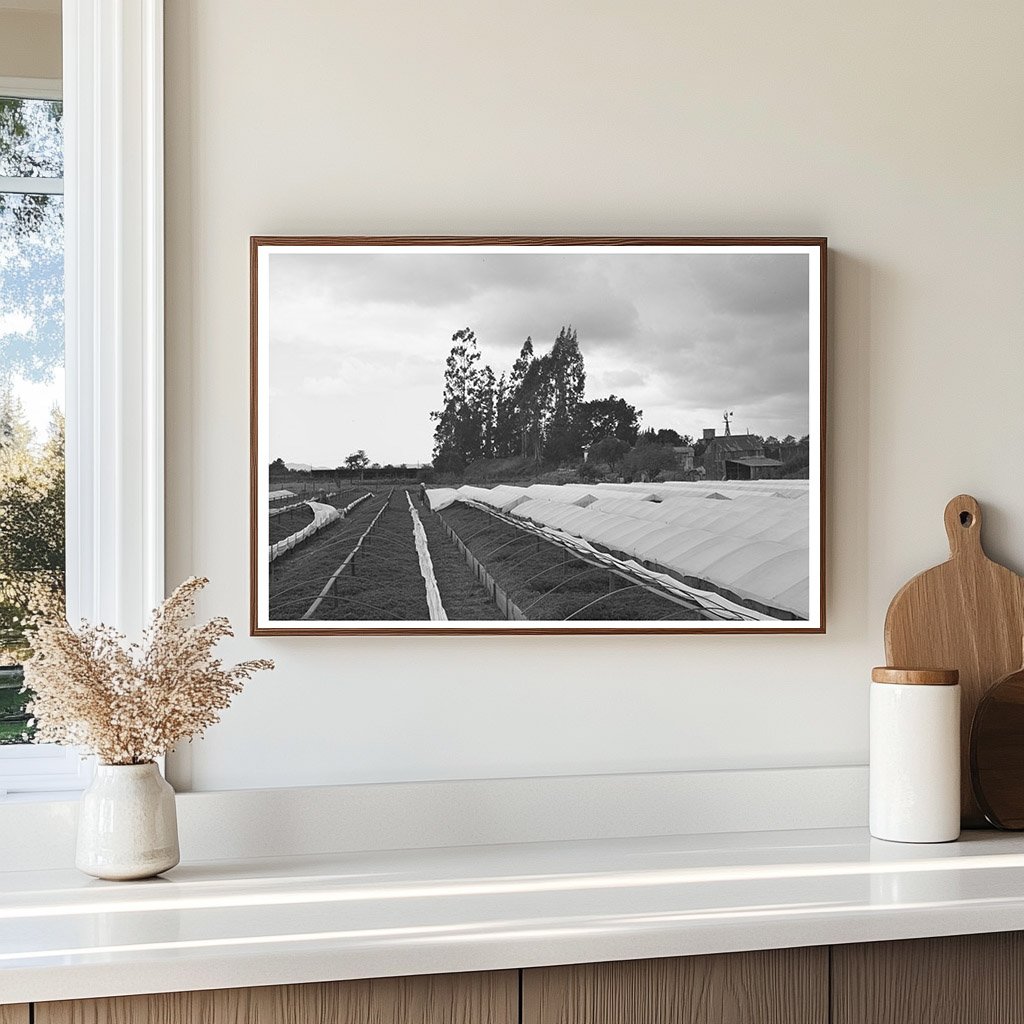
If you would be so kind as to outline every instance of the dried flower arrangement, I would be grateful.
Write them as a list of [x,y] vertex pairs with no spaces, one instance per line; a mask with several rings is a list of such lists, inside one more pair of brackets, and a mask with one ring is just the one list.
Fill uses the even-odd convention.
[[25,664],[25,688],[34,694],[28,708],[37,721],[36,741],[82,747],[96,754],[103,764],[124,765],[149,763],[181,741],[198,735],[219,720],[219,716],[253,673],[274,668],[272,660],[250,660],[226,669],[212,650],[221,639],[234,635],[226,618],[218,617],[203,625],[189,626],[198,594],[209,580],[193,577],[181,584],[155,612],[141,644],[128,644],[124,635],[108,626],[84,623],[75,631],[63,617],[39,618],[32,639],[34,654]]

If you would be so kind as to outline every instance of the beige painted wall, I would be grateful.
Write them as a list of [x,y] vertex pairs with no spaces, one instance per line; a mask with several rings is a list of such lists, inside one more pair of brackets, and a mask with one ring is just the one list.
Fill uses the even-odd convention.
[[866,699],[869,668],[881,659],[881,624],[890,594],[912,573],[946,556],[941,508],[962,489],[984,500],[990,553],[1024,570],[1024,485],[1020,387],[1024,371],[1024,65],[1019,59],[1024,5],[965,0],[849,3],[827,0],[516,3],[167,0],[168,212],[168,569],[172,582],[196,570],[213,577],[207,609],[227,612],[244,633],[247,607],[247,238],[254,233],[415,233],[826,234],[832,242],[828,635],[822,637],[239,639],[230,653],[276,657],[278,672],[253,684],[191,757],[196,788],[578,772],[858,763],[867,759]]
[[61,19],[59,13],[36,12],[13,9],[3,9],[4,4],[0,4],[0,77],[21,77],[58,79],[62,78]]

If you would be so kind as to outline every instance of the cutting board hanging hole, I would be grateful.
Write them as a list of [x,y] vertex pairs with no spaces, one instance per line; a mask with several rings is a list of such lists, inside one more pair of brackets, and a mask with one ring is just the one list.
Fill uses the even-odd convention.
[[981,512],[977,501],[969,495],[959,495],[950,501],[945,508],[944,519],[951,557],[966,553],[983,557],[981,542]]

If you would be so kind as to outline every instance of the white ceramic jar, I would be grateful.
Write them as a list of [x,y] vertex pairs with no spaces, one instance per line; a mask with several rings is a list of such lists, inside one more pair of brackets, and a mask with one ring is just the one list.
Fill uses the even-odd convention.
[[80,803],[76,863],[78,869],[99,879],[124,880],[152,877],[175,866],[180,860],[174,790],[162,777],[156,763],[137,765],[97,765],[93,782],[83,794]]
[[960,831],[960,689],[957,670],[875,668],[872,673],[870,708],[870,832],[875,838],[906,843],[948,842],[958,838]]

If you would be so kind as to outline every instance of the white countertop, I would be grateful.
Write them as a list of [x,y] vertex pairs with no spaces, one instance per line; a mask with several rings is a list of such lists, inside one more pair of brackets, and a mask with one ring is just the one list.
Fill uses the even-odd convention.
[[74,871],[0,872],[0,1004],[52,999],[505,968],[1024,929],[1024,836],[992,832],[966,833],[958,843],[912,847],[875,841],[860,829],[817,830],[631,839],[553,842],[183,864],[159,880],[112,884],[88,879]]

